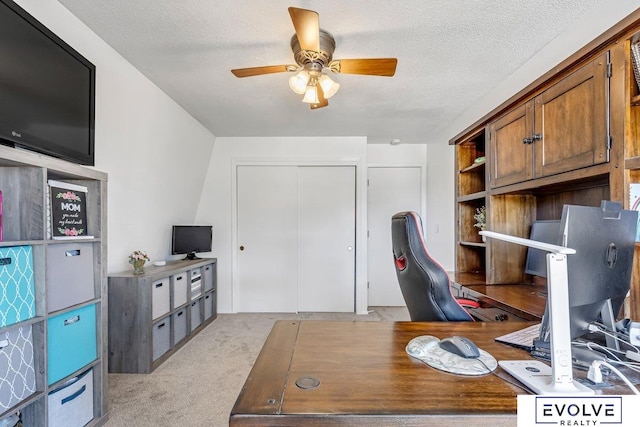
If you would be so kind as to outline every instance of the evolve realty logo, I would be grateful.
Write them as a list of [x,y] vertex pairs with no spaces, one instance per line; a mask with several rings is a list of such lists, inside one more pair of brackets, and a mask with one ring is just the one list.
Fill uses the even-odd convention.
[[622,407],[622,397],[618,396],[578,397],[555,397],[537,396],[535,399],[535,425],[578,426],[621,425],[623,420]]

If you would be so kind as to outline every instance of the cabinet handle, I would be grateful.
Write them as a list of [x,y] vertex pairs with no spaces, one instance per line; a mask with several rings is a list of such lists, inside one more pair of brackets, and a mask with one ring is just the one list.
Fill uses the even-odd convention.
[[71,395],[61,400],[61,405],[63,405],[75,399],[81,395],[86,391],[86,385],[83,385],[80,389]]
[[175,279],[178,280],[182,280],[183,278],[183,276],[179,276]]
[[157,283],[155,286],[155,288],[159,288],[163,286],[163,283]]
[[64,320],[64,326],[66,326],[77,322],[80,321],[80,316],[78,315],[71,318]]
[[163,323],[162,323],[158,325],[158,329],[163,328],[165,325],[164,321]]
[[524,139],[523,137],[523,144],[527,145],[533,143],[533,138],[529,137],[525,137]]
[[539,134],[534,134],[532,137],[532,141],[537,141],[542,140],[542,135],[538,133]]

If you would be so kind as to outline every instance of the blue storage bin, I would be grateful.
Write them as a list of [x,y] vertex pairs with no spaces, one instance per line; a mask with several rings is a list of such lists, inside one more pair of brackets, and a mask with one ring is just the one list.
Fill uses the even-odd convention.
[[35,308],[33,263],[32,246],[15,246],[13,247],[4,247],[0,248],[0,328],[14,324],[35,317]]
[[48,327],[48,381],[49,385],[80,369],[93,361],[97,358],[96,311],[96,305],[92,304],[78,309],[63,313],[49,319],[47,323]]

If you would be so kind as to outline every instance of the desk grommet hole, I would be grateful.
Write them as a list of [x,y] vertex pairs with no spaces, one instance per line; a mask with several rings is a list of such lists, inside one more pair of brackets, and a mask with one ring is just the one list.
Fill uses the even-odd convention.
[[309,389],[313,389],[317,388],[320,384],[320,382],[317,378],[313,377],[299,377],[295,382],[296,386],[299,388],[307,390]]

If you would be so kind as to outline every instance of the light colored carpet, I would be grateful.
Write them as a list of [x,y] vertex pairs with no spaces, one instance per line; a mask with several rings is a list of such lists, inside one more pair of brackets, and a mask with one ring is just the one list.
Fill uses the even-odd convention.
[[288,314],[273,313],[245,314],[222,314],[174,354],[151,374],[109,374],[109,416],[108,427],[131,426],[141,427],[206,426],[227,426],[229,414],[261,348],[275,321],[295,319],[312,320],[379,321],[399,321],[410,320],[406,307],[372,307],[369,315],[358,315],[351,313],[310,313]]

